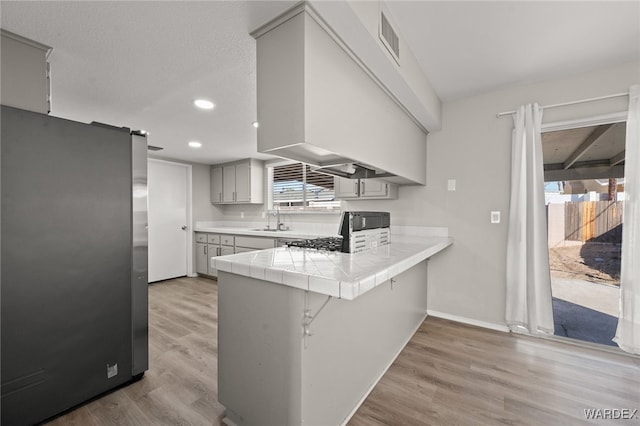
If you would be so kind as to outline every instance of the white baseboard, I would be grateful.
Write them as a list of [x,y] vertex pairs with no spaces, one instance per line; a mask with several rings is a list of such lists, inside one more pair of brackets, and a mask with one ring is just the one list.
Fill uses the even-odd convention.
[[494,330],[504,332],[510,332],[509,328],[505,325],[492,323],[468,318],[432,310],[427,310],[427,315],[471,325]]

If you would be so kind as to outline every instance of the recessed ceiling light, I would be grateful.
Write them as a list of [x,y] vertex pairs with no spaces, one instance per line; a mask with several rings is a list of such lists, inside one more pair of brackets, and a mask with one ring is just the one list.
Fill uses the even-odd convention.
[[201,109],[210,110],[214,108],[214,103],[208,100],[204,99],[198,99],[194,100],[194,105],[199,108]]
[[190,141],[189,143],[188,141],[188,146],[192,148],[200,148],[202,146],[201,142],[195,141]]
[[258,128],[259,126],[259,122],[257,121],[255,121],[252,123],[253,127]]

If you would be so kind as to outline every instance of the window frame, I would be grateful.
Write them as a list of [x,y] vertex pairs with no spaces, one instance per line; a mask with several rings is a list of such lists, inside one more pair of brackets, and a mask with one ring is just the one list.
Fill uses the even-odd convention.
[[[342,200],[336,199],[334,200],[339,203],[337,206],[330,209],[320,209],[308,206],[306,186],[307,185],[306,178],[306,167],[303,167],[303,205],[298,209],[286,209],[278,208],[282,214],[303,214],[336,215],[341,213],[342,207]],[[274,167],[298,164],[306,166],[308,164],[298,161],[282,159],[278,160],[273,160],[265,162],[266,183],[267,199],[266,208],[267,212],[275,211],[273,189]]]

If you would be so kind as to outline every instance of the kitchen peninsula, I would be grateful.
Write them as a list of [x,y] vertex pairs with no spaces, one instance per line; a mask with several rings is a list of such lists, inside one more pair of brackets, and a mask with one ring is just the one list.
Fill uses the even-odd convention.
[[453,239],[446,237],[414,237],[392,234],[391,244],[352,254],[283,247],[210,259],[218,274],[218,399],[226,408],[225,423],[232,425],[338,425],[346,422],[406,344],[427,314],[427,259],[451,245]]

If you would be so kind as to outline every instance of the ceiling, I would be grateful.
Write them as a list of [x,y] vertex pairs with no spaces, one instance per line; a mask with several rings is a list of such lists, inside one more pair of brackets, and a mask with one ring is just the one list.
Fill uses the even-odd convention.
[[390,1],[388,6],[399,25],[400,29],[441,100],[447,101],[490,91],[507,86],[546,80],[586,71],[601,69],[640,58],[640,1],[515,1]]
[[[3,1],[1,5],[1,24],[3,28],[53,47],[50,59],[52,66],[52,115],[88,122],[96,121],[150,131],[149,144],[165,148],[155,154],[164,157],[209,164],[249,157],[270,158],[256,153],[256,130],[251,124],[256,118],[255,42],[248,33],[293,5],[292,1],[43,1]],[[509,86],[603,68],[640,59],[640,2],[525,2],[466,2],[388,1],[387,4],[400,33],[412,50],[439,97],[445,102]],[[208,98],[217,105],[212,111],[197,110],[192,103],[195,98]],[[188,148],[187,141],[202,141],[200,149]]]
[[564,181],[590,179],[622,178],[624,174],[626,122],[608,124],[542,133],[542,146],[545,175],[545,181]]

